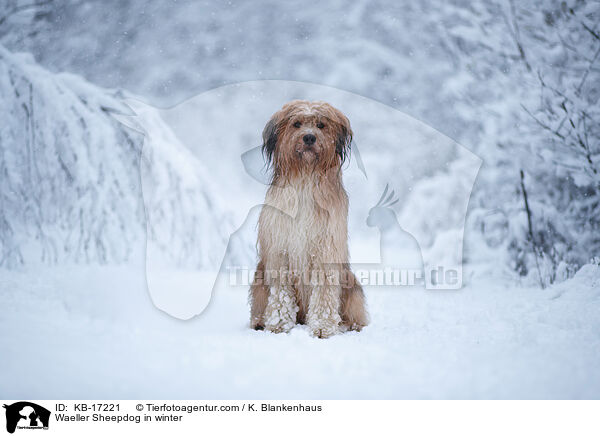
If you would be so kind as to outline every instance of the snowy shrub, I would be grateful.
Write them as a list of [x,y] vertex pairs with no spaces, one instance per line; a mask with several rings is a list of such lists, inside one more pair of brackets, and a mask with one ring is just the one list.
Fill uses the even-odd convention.
[[[29,261],[59,262],[68,261],[100,263],[125,261],[133,256],[143,257],[146,232],[168,259],[194,266],[218,266],[220,259],[212,259],[206,254],[217,241],[221,244],[225,236],[214,230],[216,221],[224,219],[214,207],[210,208],[212,192],[204,192],[200,175],[205,170],[194,157],[182,147],[172,146],[179,153],[161,154],[159,145],[142,155],[143,136],[120,123],[114,116],[115,112],[128,113],[129,108],[120,101],[123,96],[120,92],[103,90],[88,83],[76,76],[66,74],[54,75],[35,64],[29,55],[13,55],[0,45],[0,213],[0,266],[10,267]],[[140,173],[141,164],[152,185],[160,175],[165,181],[160,185],[169,195],[147,196],[146,206],[142,200]],[[157,118],[153,127],[157,137],[173,138],[172,132]],[[180,168],[182,160],[191,176],[183,180]],[[146,229],[146,213],[159,217]],[[212,225],[192,225],[196,222],[209,221]],[[162,227],[157,232],[154,225]]]
[[537,1],[526,4],[510,1],[493,1],[459,4],[446,8],[454,24],[450,33],[464,66],[470,73],[470,79],[462,82],[457,81],[457,87],[465,96],[462,108],[482,123],[479,151],[489,169],[483,173],[475,199],[475,207],[501,209],[511,223],[505,241],[514,269],[522,275],[533,274],[542,286],[566,278],[600,252],[600,96],[600,30],[597,25],[600,14],[600,4],[576,0],[566,1]]
[[4,122],[0,131],[0,223],[0,265],[15,265],[40,253],[42,261],[55,262],[62,258],[103,262],[128,258],[132,241],[139,238],[144,214],[140,197],[138,168],[141,140],[118,126],[107,111],[118,108],[117,100],[111,95],[68,75],[56,77],[34,64],[29,56],[12,54],[0,46],[0,117]]

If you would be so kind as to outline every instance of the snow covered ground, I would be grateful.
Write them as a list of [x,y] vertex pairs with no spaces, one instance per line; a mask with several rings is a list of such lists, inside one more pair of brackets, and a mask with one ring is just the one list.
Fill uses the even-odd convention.
[[348,333],[325,340],[314,339],[302,325],[283,335],[252,331],[247,326],[248,312],[245,287],[218,289],[206,312],[188,322],[174,319],[154,307],[146,289],[143,265],[115,267],[33,267],[21,271],[0,271],[0,351],[0,395],[5,398],[314,398],[600,398],[600,268],[588,264],[574,278],[546,290],[502,285],[474,279],[460,291],[432,291],[385,288],[366,289],[372,322],[362,333]]

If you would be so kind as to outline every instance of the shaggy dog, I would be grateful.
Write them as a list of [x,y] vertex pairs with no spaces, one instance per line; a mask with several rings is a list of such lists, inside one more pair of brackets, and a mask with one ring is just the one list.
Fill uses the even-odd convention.
[[251,327],[258,330],[263,328],[276,333],[289,331],[296,323],[307,324],[314,336],[325,338],[345,330],[361,330],[368,322],[363,290],[349,268],[347,238],[348,198],[342,183],[341,168],[349,153],[352,139],[352,132],[349,121],[341,112],[325,102],[297,101],[288,103],[269,120],[263,131],[263,152],[267,161],[273,168],[272,181],[266,194],[265,204],[260,215],[258,227],[258,266],[250,289]]

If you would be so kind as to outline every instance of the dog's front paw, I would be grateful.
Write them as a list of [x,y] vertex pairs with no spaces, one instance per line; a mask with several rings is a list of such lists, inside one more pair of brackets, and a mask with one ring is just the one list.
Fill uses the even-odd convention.
[[266,322],[265,327],[266,330],[275,333],[287,333],[294,327],[295,323],[289,320],[284,320],[277,318],[279,319],[273,319]]
[[309,308],[308,319],[308,324],[313,336],[320,338],[327,338],[341,332],[340,327],[342,320],[335,307],[332,309],[328,307],[322,308],[314,304]]
[[328,338],[336,334],[340,333],[339,323],[334,320],[319,320],[321,321],[314,322],[309,325],[313,336],[320,338]]

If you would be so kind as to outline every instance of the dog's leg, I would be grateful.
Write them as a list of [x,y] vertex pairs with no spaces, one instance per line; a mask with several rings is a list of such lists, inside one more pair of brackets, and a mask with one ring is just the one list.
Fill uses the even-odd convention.
[[363,290],[359,282],[349,268],[345,268],[344,273],[345,275],[342,281],[341,310],[342,326],[346,329],[360,331],[364,326],[368,325],[368,317]]
[[270,290],[264,316],[265,328],[270,331],[275,333],[288,332],[295,326],[297,314],[299,308],[296,301],[295,291],[293,287],[292,279],[289,275],[289,270],[286,261],[278,264],[279,268],[273,268],[269,269],[270,272],[274,271],[278,271],[278,277],[268,282],[270,285]]
[[327,338],[334,335],[340,331],[339,326],[341,322],[340,312],[341,288],[339,281],[339,270],[336,268],[329,267],[323,269],[313,270],[313,287],[309,302],[307,323],[313,335],[320,338]]
[[257,330],[262,330],[265,326],[264,315],[268,300],[269,292],[269,288],[265,283],[264,273],[265,275],[264,261],[259,261],[250,290],[249,296],[251,311],[250,328]]
[[291,286],[279,286],[271,289],[268,300],[265,313],[265,328],[270,331],[275,333],[288,332],[293,328],[296,323],[296,317],[298,310],[298,306],[295,300],[295,293]]

